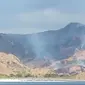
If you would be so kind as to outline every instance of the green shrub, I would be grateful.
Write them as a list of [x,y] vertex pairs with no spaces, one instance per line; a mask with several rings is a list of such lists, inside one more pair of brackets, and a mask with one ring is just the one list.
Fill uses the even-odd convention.
[[16,77],[32,77],[32,75],[31,74],[24,71],[22,72],[17,72]]
[[54,78],[58,75],[54,74],[45,74],[44,77],[49,77],[47,78],[52,77]]
[[15,75],[14,74],[10,74],[10,77],[15,77]]
[[9,78],[9,76],[4,74],[0,74],[0,78]]
[[31,74],[27,74],[23,77],[32,77],[32,75]]
[[18,73],[17,72],[16,77],[22,77],[24,76],[20,73]]

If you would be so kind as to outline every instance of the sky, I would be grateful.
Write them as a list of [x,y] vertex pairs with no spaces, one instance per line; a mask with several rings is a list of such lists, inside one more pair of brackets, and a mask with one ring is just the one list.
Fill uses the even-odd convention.
[[69,23],[72,22],[78,22],[84,24],[85,24],[85,0],[0,0],[0,32],[8,33],[19,34],[27,34],[39,32],[43,31],[52,30],[57,30],[64,27],[65,26]]

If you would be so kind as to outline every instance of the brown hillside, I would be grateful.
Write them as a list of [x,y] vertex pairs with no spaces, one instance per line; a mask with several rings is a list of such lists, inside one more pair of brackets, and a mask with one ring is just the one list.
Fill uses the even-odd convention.
[[22,71],[27,69],[27,67],[23,65],[20,61],[16,56],[12,54],[8,54],[1,52],[0,53],[0,74],[6,74],[4,75],[14,74],[18,71]]

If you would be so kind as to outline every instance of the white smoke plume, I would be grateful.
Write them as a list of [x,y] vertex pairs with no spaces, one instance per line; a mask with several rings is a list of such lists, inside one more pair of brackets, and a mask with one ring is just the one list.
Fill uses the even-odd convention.
[[81,37],[81,48],[82,50],[85,46],[85,34],[83,33]]

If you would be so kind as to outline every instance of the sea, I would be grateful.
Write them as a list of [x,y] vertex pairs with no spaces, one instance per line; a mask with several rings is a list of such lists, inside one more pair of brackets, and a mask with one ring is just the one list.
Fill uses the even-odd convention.
[[77,82],[79,81],[75,82],[0,82],[0,85],[85,85],[85,82],[79,82],[81,81]]

